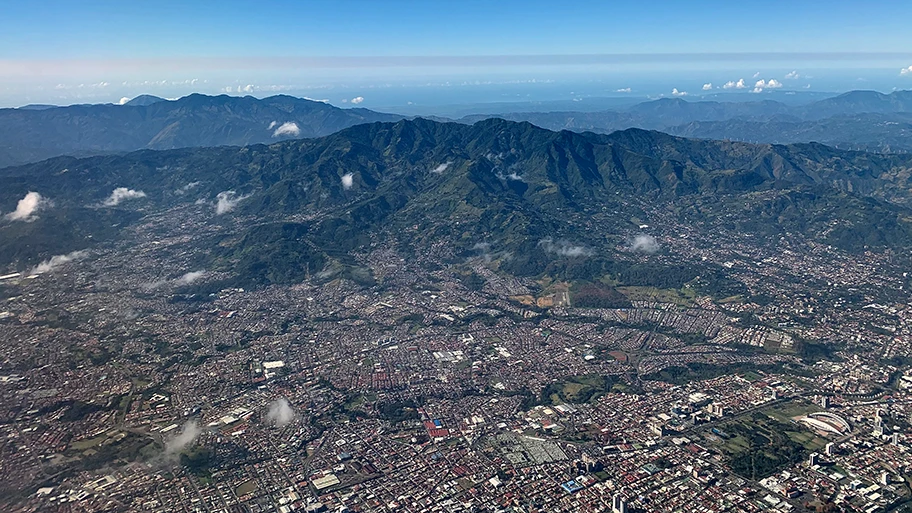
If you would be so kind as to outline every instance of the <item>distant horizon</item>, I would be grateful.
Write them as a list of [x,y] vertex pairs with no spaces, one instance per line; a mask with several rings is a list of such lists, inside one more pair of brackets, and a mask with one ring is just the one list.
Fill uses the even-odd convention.
[[63,0],[36,0],[5,6],[0,27],[0,106],[113,102],[144,93],[170,98],[194,92],[267,95],[280,92],[342,104],[358,97],[362,108],[432,108],[436,106],[509,101],[577,101],[614,94],[647,97],[697,95],[729,85],[740,91],[797,90],[844,92],[861,88],[882,91],[912,88],[912,34],[906,23],[912,16],[912,4],[872,0],[861,8],[852,0],[832,0],[826,3],[771,0],[757,5],[708,0],[685,6],[667,0],[645,3],[612,3],[589,0],[559,5],[541,0],[464,1],[456,5],[446,2],[318,0],[306,3],[278,0],[254,7],[238,0],[224,0],[215,7],[205,2],[166,0],[147,5],[95,0],[88,6]]
[[[123,105],[137,98],[146,96],[159,98],[164,101],[177,101],[193,95],[202,95],[212,97],[224,96],[237,98],[250,97],[260,100],[277,96],[287,96],[326,104],[341,108],[368,108],[372,110],[394,112],[390,109],[401,109],[397,113],[413,115],[448,115],[437,111],[460,110],[471,111],[473,107],[479,108],[514,105],[518,107],[540,105],[544,108],[556,104],[567,104],[578,108],[561,110],[611,110],[613,103],[618,108],[661,99],[677,99],[694,102],[701,101],[719,101],[744,102],[770,100],[783,102],[791,97],[794,104],[803,104],[858,91],[871,91],[887,95],[895,92],[912,90],[906,89],[878,90],[874,88],[857,88],[844,91],[831,91],[778,89],[755,92],[748,90],[722,90],[716,89],[683,95],[661,94],[655,95],[620,92],[609,92],[602,96],[592,96],[571,98],[533,99],[514,98],[485,101],[469,101],[428,105],[413,104],[365,106],[363,96],[334,101],[328,98],[315,98],[290,91],[286,92],[273,91],[261,93],[243,91],[239,92],[194,90],[179,96],[167,97],[149,92],[107,101],[86,101],[67,103],[37,102],[0,107],[4,108],[23,109],[34,107],[58,108],[87,105]],[[447,95],[441,95],[441,99],[446,99]]]
[[[570,60],[566,63],[536,66],[514,65],[471,67],[420,67],[421,75],[400,74],[405,68],[394,66],[386,67],[289,69],[280,77],[272,77],[274,63],[264,69],[243,71],[243,79],[225,78],[239,73],[218,72],[211,78],[195,78],[203,74],[187,72],[173,78],[139,79],[156,72],[149,70],[134,76],[125,75],[127,68],[96,70],[89,77],[92,81],[58,80],[47,63],[29,65],[0,59],[0,75],[13,76],[0,90],[0,108],[19,107],[32,104],[65,105],[96,103],[117,103],[144,94],[167,98],[180,98],[194,93],[265,97],[276,94],[287,94],[342,106],[354,104],[364,108],[418,110],[430,113],[437,107],[475,104],[570,101],[581,102],[594,98],[621,98],[700,97],[709,94],[752,93],[759,97],[791,91],[836,94],[857,90],[873,90],[887,94],[896,90],[912,89],[912,71],[898,66],[897,62],[912,62],[891,57],[892,64],[882,62],[875,68],[800,67],[797,60],[784,59],[756,65],[732,63],[695,55],[675,60],[666,55],[641,56],[638,62],[577,64]],[[630,56],[590,56],[578,57],[594,60],[628,60]],[[859,64],[858,60],[832,61],[831,65]],[[665,62],[670,68],[659,72],[651,68]],[[55,73],[64,73],[67,67],[61,64]]]

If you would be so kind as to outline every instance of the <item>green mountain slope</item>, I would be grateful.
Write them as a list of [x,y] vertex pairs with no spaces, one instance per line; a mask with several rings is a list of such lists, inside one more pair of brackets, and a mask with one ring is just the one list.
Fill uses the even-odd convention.
[[0,167],[25,163],[63,155],[81,156],[134,151],[141,149],[160,149],[264,143],[297,138],[307,138],[323,136],[360,123],[399,120],[401,116],[378,113],[365,109],[342,109],[323,103],[282,95],[259,99],[251,97],[210,96],[195,94],[174,101],[143,95],[124,105],[79,105],[41,109],[0,109]]
[[[0,209],[8,213],[28,191],[38,191],[54,205],[36,213],[36,222],[0,222],[0,237],[7,241],[3,264],[21,268],[45,257],[105,243],[146,215],[197,203],[204,223],[231,227],[231,235],[221,239],[208,264],[236,274],[243,284],[289,283],[322,273],[327,267],[352,264],[350,255],[372,244],[394,245],[408,255],[446,244],[453,258],[468,255],[482,242],[514,275],[534,275],[545,272],[589,278],[609,273],[643,285],[660,279],[689,280],[713,275],[705,269],[677,268],[664,278],[654,269],[638,269],[617,253],[630,233],[630,219],[653,212],[676,216],[679,222],[709,230],[720,225],[765,238],[793,233],[850,251],[863,251],[868,246],[902,249],[912,246],[912,212],[905,205],[910,199],[908,183],[912,158],[840,151],[820,145],[777,146],[683,139],[656,132],[630,130],[610,135],[551,132],[532,125],[493,119],[471,125],[420,120],[359,125],[324,138],[264,145],[137,152],[126,155],[81,159],[63,158],[0,171],[0,177],[8,186],[0,194]],[[116,206],[129,214],[112,228],[112,209],[102,204],[117,186],[144,192],[145,196]],[[68,237],[53,238],[58,229],[98,235],[80,244]],[[220,214],[215,207],[221,192],[222,202],[234,208]],[[37,246],[30,242],[44,236],[51,242]]]

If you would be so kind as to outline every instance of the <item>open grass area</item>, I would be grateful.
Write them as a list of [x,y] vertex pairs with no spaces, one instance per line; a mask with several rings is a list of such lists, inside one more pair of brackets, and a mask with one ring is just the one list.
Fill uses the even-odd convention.
[[654,301],[664,303],[670,303],[682,306],[691,306],[697,295],[695,290],[691,288],[675,289],[661,289],[653,287],[627,286],[617,287],[617,290],[626,296],[632,301]]
[[789,403],[777,406],[763,411],[763,413],[781,422],[788,423],[792,423],[794,417],[803,416],[813,412],[821,411],[822,409],[813,403],[800,401],[794,401]]
[[802,445],[810,452],[816,452],[822,450],[826,445],[828,441],[825,439],[810,432],[790,432],[786,433],[793,441]]
[[[802,460],[809,452],[819,448],[822,441],[801,426],[790,421],[782,421],[783,414],[772,409],[777,416],[768,415],[758,412],[732,419],[719,425],[717,429],[707,431],[706,437],[714,442],[715,448],[723,454],[734,472],[746,478],[758,479],[771,475],[779,469]],[[790,412],[796,408],[785,408]]]
[[109,438],[109,433],[104,433],[98,436],[88,439],[81,440],[76,442],[72,443],[70,447],[74,450],[81,451],[99,446]]
[[722,446],[723,450],[730,453],[737,453],[749,449],[749,442],[744,436],[738,435],[728,440],[725,440]]
[[257,487],[256,482],[252,480],[248,480],[240,485],[236,490],[236,494],[239,498],[255,491]]
[[129,432],[113,429],[101,435],[72,443],[65,453],[66,456],[75,458],[67,464],[73,469],[86,470],[93,470],[118,462],[126,462],[144,460],[148,460],[159,454],[161,449],[148,437]]
[[567,398],[569,401],[574,402],[577,400],[580,392],[588,386],[584,384],[578,383],[569,382],[571,383],[565,383],[563,387],[563,396]]
[[594,374],[589,375],[584,375],[568,377],[561,381],[554,383],[548,385],[542,393],[542,398],[555,405],[565,402],[572,403],[582,403],[587,402],[600,395],[609,392],[615,384],[611,378]]
[[755,372],[751,371],[748,371],[742,375],[743,378],[751,382],[757,381],[763,378],[761,376]]

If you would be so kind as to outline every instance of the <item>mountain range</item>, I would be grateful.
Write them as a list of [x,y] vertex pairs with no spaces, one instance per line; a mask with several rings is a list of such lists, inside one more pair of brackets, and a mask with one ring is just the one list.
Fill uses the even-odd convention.
[[123,105],[76,105],[64,107],[37,106],[15,109],[0,109],[0,167],[37,161],[61,155],[80,156],[128,152],[143,149],[158,149],[267,143],[297,138],[309,138],[327,135],[357,124],[381,121],[396,121],[403,116],[384,114],[360,108],[341,109],[325,103],[281,95],[260,99],[252,97],[210,96],[195,94],[172,101],[146,95],[137,97]]
[[[230,273],[246,286],[294,282],[329,268],[353,264],[350,255],[374,244],[393,245],[403,253],[416,255],[442,245],[459,259],[481,251],[502,261],[504,270],[519,275],[570,275],[589,279],[606,273],[652,283],[677,274],[635,273],[624,247],[640,228],[635,219],[661,219],[678,226],[700,226],[701,233],[744,233],[759,240],[795,237],[855,253],[876,247],[903,251],[912,245],[912,187],[912,156],[842,151],[818,144],[768,145],[689,139],[634,128],[607,135],[544,130],[529,123],[490,119],[470,125],[417,119],[357,125],[326,137],[243,147],[190,148],[78,159],[66,157],[1,170],[0,210],[10,212],[29,191],[40,193],[44,205],[25,221],[0,221],[0,266],[24,269],[42,259],[127,237],[141,219],[175,209],[189,209],[200,222],[231,228],[231,235],[216,241],[202,265]],[[713,276],[717,269],[688,269],[684,276]]]
[[[785,144],[804,142],[817,142],[841,148],[880,152],[908,152],[912,150],[912,91],[898,91],[888,94],[871,91],[852,91],[841,95],[797,106],[769,100],[749,102],[691,101],[680,98],[664,98],[620,109],[592,112],[521,112],[497,114],[502,118],[517,121],[528,121],[538,126],[553,130],[590,131],[604,133],[633,128],[658,130],[680,136],[709,139],[727,139],[747,142]],[[461,118],[460,122],[473,123],[491,115],[474,115]]]
[[[328,104],[282,95],[259,99],[251,97],[209,96],[197,94],[171,101],[144,94],[122,105],[77,105],[65,107],[34,105],[16,109],[0,109],[0,167],[34,162],[57,156],[85,156],[122,153],[144,149],[168,149],[233,145],[266,144],[291,139],[321,137],[361,123],[397,121],[406,117],[358,108],[341,109]],[[898,91],[887,95],[871,91],[855,91],[803,105],[792,105],[770,100],[747,102],[690,101],[679,98],[666,98],[597,112],[524,112],[470,115],[456,121],[468,124],[495,117],[516,121],[527,121],[546,129],[605,133],[632,128],[657,130],[685,137],[782,144],[814,141],[844,149],[900,153],[912,151],[912,91]]]

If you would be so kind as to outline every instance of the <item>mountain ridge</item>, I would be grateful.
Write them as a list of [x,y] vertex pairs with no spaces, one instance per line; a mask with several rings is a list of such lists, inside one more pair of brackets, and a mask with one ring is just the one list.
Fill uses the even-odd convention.
[[[0,192],[0,209],[9,212],[28,191],[36,191],[54,204],[29,222],[0,222],[0,235],[9,242],[0,256],[0,264],[20,268],[52,255],[71,252],[121,236],[144,216],[175,208],[190,208],[202,223],[237,225],[241,232],[219,244],[207,264],[261,284],[298,279],[333,261],[345,261],[349,253],[381,240],[414,251],[445,243],[457,254],[468,251],[482,240],[497,245],[497,251],[516,256],[503,264],[520,273],[545,270],[562,253],[601,251],[611,255],[634,232],[626,219],[648,217],[658,208],[673,212],[687,223],[733,226],[759,237],[779,237],[791,233],[850,251],[863,251],[869,246],[904,249],[912,238],[909,177],[912,172],[912,157],[835,150],[821,145],[766,145],[685,139],[654,131],[632,129],[608,135],[549,130],[495,118],[469,125],[416,119],[356,125],[326,137],[238,147],[190,148],[78,159],[66,157],[0,170],[6,188]],[[104,206],[113,190],[121,187],[143,192],[117,206]],[[60,226],[90,238],[79,241],[59,235]],[[615,263],[606,257],[595,261],[602,271]],[[111,229],[111,214],[124,220]],[[214,207],[225,202],[224,215]],[[283,264],[284,253],[295,264]]]
[[323,136],[356,124],[377,121],[395,121],[403,116],[379,113],[364,109],[342,109],[323,103],[281,95],[258,99],[251,96],[239,97],[194,94],[172,101],[146,96],[137,97],[138,103],[121,105],[77,105],[36,110],[26,109],[0,109],[0,168],[63,155],[86,156],[97,154],[119,153],[144,149],[161,149],[266,143],[293,138]]
[[[791,106],[772,100],[761,100],[753,102],[692,101],[681,98],[663,98],[637,104],[624,109],[583,112],[564,111],[503,113],[497,116],[516,121],[527,121],[551,130],[564,129],[605,133],[632,128],[657,130],[686,137],[709,139],[728,139],[757,143],[791,143],[816,142],[859,150],[877,152],[912,152],[909,124],[912,111],[912,91],[897,91],[887,94],[870,91],[852,91],[844,94],[801,106]],[[473,123],[491,115],[474,115],[461,118],[460,122]]]

